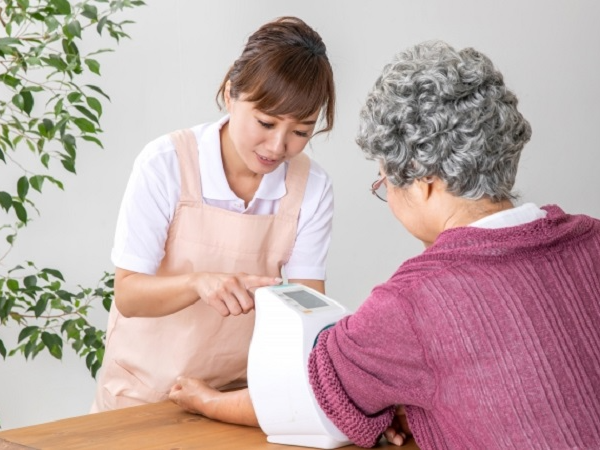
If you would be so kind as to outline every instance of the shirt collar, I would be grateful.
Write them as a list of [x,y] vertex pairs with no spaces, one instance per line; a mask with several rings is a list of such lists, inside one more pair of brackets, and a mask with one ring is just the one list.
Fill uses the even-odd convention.
[[[238,200],[238,198],[230,188],[227,182],[224,171],[221,153],[220,130],[224,124],[228,122],[230,115],[226,115],[218,121],[206,127],[199,138],[199,154],[200,170],[202,185],[203,197],[218,200]],[[254,197],[255,199],[272,200],[276,200],[281,198],[286,194],[285,179],[287,167],[287,163],[283,163],[272,172],[264,175]]]
[[470,224],[469,226],[481,228],[498,228],[518,226],[537,220],[546,216],[546,212],[533,203],[525,203],[525,204],[489,215]]

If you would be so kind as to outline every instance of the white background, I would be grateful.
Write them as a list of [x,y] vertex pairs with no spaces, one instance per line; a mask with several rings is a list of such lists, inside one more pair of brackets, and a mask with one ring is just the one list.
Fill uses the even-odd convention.
[[[49,187],[37,203],[42,215],[26,227],[5,265],[33,259],[39,266],[59,268],[72,285],[94,286],[105,270],[113,271],[109,257],[119,203],[135,156],[148,141],[168,132],[221,117],[213,98],[227,69],[239,54],[248,35],[265,22],[282,15],[298,15],[323,35],[334,70],[338,93],[337,124],[328,138],[317,138],[308,152],[333,176],[336,204],[333,241],[328,262],[327,294],[355,309],[375,284],[385,281],[400,263],[423,249],[393,218],[385,204],[372,197],[368,189],[378,170],[374,162],[366,161],[354,141],[360,106],[380,71],[396,52],[425,39],[440,38],[459,48],[472,46],[487,54],[503,72],[507,84],[520,97],[520,109],[532,124],[533,138],[523,151],[517,185],[523,200],[540,204],[557,203],[567,211],[600,217],[600,193],[598,127],[600,120],[600,3],[594,0],[454,0],[292,1],[270,0],[239,1],[148,0],[148,5],[127,15],[137,23],[127,29],[133,40],[124,40],[115,53],[100,55],[102,79],[91,79],[109,94],[113,102],[106,105],[103,120],[105,150],[81,147],[78,162],[78,176],[58,176],[65,181],[65,193]],[[4,430],[87,413],[96,387],[82,360],[67,350],[63,362],[44,355],[26,363],[20,355],[0,362],[0,420]],[[99,304],[92,312],[93,323],[105,328],[107,315]],[[12,346],[17,331],[0,327],[0,337]]]

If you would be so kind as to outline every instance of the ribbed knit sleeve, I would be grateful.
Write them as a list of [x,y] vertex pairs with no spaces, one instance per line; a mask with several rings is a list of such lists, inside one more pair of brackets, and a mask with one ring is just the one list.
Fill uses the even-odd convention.
[[396,405],[415,404],[429,408],[435,391],[435,377],[426,362],[426,357],[412,328],[411,317],[402,301],[402,295],[392,286],[382,285],[376,288],[355,314],[339,321],[334,327],[322,332],[309,360],[309,370],[312,387],[320,406],[336,426],[358,445],[373,446],[381,434],[391,423]]
[[317,401],[325,413],[332,421],[352,442],[362,447],[373,447],[378,441],[381,435],[392,422],[394,411],[393,407],[387,408],[380,412],[370,416],[365,415],[353,402],[348,396],[337,376],[326,347],[327,334],[331,331],[327,330],[320,334],[319,341],[309,358],[309,376]]

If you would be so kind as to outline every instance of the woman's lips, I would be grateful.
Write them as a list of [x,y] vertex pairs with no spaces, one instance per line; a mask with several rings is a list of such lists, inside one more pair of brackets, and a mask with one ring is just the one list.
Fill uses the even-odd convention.
[[257,153],[256,156],[257,156],[257,160],[262,164],[267,166],[271,166],[276,164],[280,161],[277,159],[272,159],[262,156]]

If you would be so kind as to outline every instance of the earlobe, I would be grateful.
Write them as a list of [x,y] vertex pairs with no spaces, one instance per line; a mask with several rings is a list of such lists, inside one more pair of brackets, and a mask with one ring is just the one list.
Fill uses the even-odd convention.
[[426,177],[417,180],[419,189],[423,200],[429,200],[433,194],[436,186],[435,187],[436,179],[433,177]]

